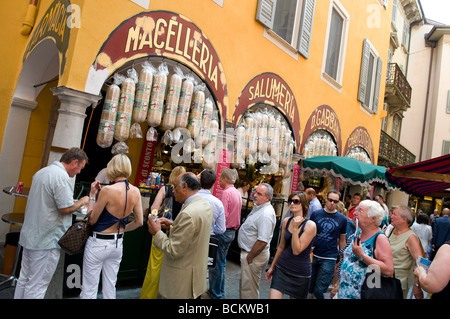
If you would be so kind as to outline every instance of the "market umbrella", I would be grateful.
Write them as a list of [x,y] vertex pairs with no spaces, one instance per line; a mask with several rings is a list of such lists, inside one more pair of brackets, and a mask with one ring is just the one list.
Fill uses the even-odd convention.
[[386,177],[388,181],[407,193],[417,196],[446,197],[450,197],[450,193],[445,193],[445,189],[450,189],[450,154],[420,162],[390,169],[386,173]]
[[303,160],[303,170],[308,171],[323,173],[323,172],[330,173],[334,176],[338,177],[342,180],[354,185],[367,186],[376,182],[386,185],[386,188],[390,187],[385,175],[386,169],[385,167],[365,163],[353,158],[334,156],[318,156]]

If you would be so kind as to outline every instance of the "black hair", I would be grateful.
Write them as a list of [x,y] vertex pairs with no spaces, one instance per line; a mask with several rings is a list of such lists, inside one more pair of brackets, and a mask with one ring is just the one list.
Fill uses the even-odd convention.
[[205,169],[200,175],[200,180],[201,188],[206,189],[210,189],[214,184],[216,180],[216,175],[214,171],[210,169]]

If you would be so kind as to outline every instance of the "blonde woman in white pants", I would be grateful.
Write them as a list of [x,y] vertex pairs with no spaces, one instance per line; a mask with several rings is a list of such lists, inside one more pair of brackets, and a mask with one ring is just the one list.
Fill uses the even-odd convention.
[[[96,181],[91,184],[88,212],[91,212],[89,220],[93,227],[93,234],[88,239],[85,249],[83,263],[83,270],[81,294],[81,299],[96,299],[101,271],[102,273],[102,291],[104,299],[115,299],[116,295],[115,285],[123,251],[123,240],[124,232],[133,230],[143,225],[143,214],[140,193],[139,189],[130,184],[127,178],[132,174],[131,162],[125,154],[118,154],[108,163],[106,171],[107,176],[114,184],[102,187],[100,192],[100,183]],[[132,222],[128,223],[129,216],[133,213],[134,217]]]

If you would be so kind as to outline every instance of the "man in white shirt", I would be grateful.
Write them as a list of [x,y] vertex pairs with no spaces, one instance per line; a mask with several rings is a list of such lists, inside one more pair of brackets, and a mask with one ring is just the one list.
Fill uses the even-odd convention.
[[73,198],[74,190],[70,178],[81,172],[88,160],[86,153],[78,148],[71,148],[62,155],[61,159],[38,171],[33,177],[25,212],[25,217],[20,236],[19,244],[23,247],[21,270],[15,292],[14,299],[43,299],[57,266],[60,256],[60,248],[58,241],[70,226],[72,222],[71,214],[83,206],[88,204],[89,196],[84,197],[75,202]]
[[276,222],[275,212],[271,204],[271,200],[273,195],[273,189],[269,184],[263,183],[256,188],[254,199],[254,207],[247,217],[245,221],[240,227],[238,235],[238,244],[241,249],[240,259],[241,265],[240,298],[245,299],[255,299],[259,298],[259,283],[262,275],[268,263],[270,256],[270,244]]

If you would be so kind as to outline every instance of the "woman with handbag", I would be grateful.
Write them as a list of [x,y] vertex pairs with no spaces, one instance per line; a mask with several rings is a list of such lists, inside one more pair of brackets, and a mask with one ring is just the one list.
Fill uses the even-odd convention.
[[361,299],[361,288],[365,280],[368,267],[380,271],[377,273],[389,277],[393,276],[394,270],[392,252],[388,240],[379,227],[384,217],[384,212],[381,207],[377,202],[370,200],[363,200],[358,206],[355,211],[355,215],[359,229],[349,238],[350,244],[344,249],[341,266],[339,288],[335,298],[340,299]]
[[[80,297],[84,299],[96,299],[101,271],[102,273],[102,291],[104,299],[116,299],[116,290],[115,286],[123,252],[123,240],[124,232],[133,230],[143,225],[143,215],[140,190],[129,183],[128,179],[132,171],[131,162],[125,154],[118,154],[112,158],[108,164],[106,173],[109,179],[115,183],[102,187],[100,193],[100,182],[96,181],[91,184],[88,209],[90,213],[89,221],[92,226],[93,233],[87,241],[84,253],[83,264],[82,287]],[[134,214],[134,220],[129,222],[130,214]]]
[[391,225],[395,228],[390,233],[389,238],[391,245],[394,258],[394,264],[396,277],[401,281],[404,298],[406,298],[411,287],[412,287],[412,293],[416,299],[423,299],[424,295],[422,290],[418,282],[417,278],[414,278],[413,271],[418,256],[425,257],[423,249],[419,239],[415,232],[409,227],[414,223],[415,215],[413,211],[408,206],[398,206],[393,209],[391,217]]
[[[155,299],[158,297],[160,272],[164,253],[154,245],[152,237],[152,244],[146,273],[140,295],[140,299]],[[168,183],[158,191],[157,195],[149,210],[149,217],[152,211],[156,209],[163,214],[162,210],[164,210],[163,205],[170,202],[172,206],[171,217],[157,215],[162,218],[167,218],[175,221],[175,219],[181,209],[182,205],[175,200],[173,193],[173,185],[177,177],[185,173],[186,169],[181,166],[177,166],[171,172]]]

